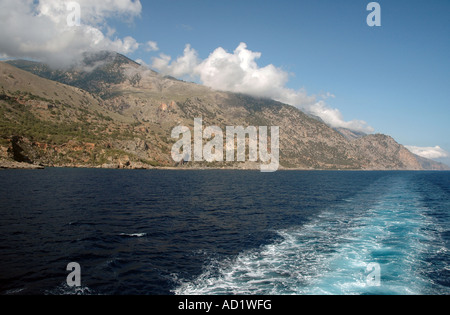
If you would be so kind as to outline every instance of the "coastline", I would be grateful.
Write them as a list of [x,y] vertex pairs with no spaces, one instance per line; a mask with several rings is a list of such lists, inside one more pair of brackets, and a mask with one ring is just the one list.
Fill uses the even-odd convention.
[[[259,167],[240,166],[214,167],[205,167],[197,166],[199,167],[155,166],[145,166],[139,165],[139,167],[122,167],[110,165],[97,166],[81,165],[62,165],[46,166],[13,161],[10,160],[0,159],[0,170],[42,170],[47,168],[66,169],[86,169],[123,170],[155,170],[178,171],[221,171],[219,170],[228,171],[254,171],[261,172]],[[281,166],[276,172],[289,171],[324,171],[354,172],[393,171],[412,171],[423,172],[432,171],[441,172],[450,171],[450,170],[424,170],[392,169],[322,169],[300,168],[286,168]]]
[[8,160],[1,159],[0,162],[0,170],[40,170],[45,169],[45,167],[41,165],[30,164],[28,163],[19,162]]

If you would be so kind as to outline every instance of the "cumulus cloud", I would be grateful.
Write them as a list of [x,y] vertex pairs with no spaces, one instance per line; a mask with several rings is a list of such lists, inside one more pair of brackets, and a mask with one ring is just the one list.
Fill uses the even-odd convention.
[[413,153],[419,156],[429,159],[435,159],[448,158],[450,157],[450,153],[449,153],[444,150],[439,146],[431,147],[424,147],[410,146],[406,146],[407,149]]
[[336,97],[329,93],[319,97],[310,95],[303,89],[291,89],[286,86],[290,76],[286,71],[271,64],[261,68],[256,61],[261,58],[261,53],[250,51],[245,43],[241,43],[232,54],[220,47],[215,50],[204,60],[199,59],[198,54],[190,45],[186,45],[183,55],[174,60],[170,56],[163,54],[153,58],[152,67],[162,73],[176,77],[188,77],[200,80],[203,85],[219,90],[250,94],[256,96],[269,98],[298,107],[300,109],[317,116],[333,127],[342,127],[369,133],[375,131],[366,122],[357,120],[351,121],[345,121],[341,112],[337,109],[332,109],[326,104],[325,99]]
[[37,9],[40,15],[47,16],[57,23],[62,21],[63,22],[67,20],[68,4],[74,3],[79,4],[82,11],[82,15],[83,23],[91,25],[98,25],[104,23],[107,18],[115,17],[114,18],[120,17],[131,18],[141,15],[140,14],[142,10],[142,6],[139,0],[104,0],[100,1],[84,0],[38,0]]
[[195,76],[196,70],[199,64],[200,60],[196,51],[192,49],[190,45],[186,45],[183,56],[178,57],[176,60],[172,61],[171,57],[165,54],[161,53],[159,57],[153,58],[152,67],[156,69],[164,74],[169,75],[176,77]]
[[71,26],[68,22],[68,17],[73,11],[68,9],[68,4],[74,1],[62,0],[1,0],[0,6],[0,55],[6,55],[13,58],[30,58],[45,62],[55,67],[68,66],[78,61],[85,51],[113,50],[125,54],[130,53],[138,49],[140,45],[133,37],[117,38],[112,38],[115,31],[108,24],[108,18],[120,18],[126,21],[138,16],[143,8],[139,0],[108,0],[102,1],[80,0],[75,1],[81,6],[80,16],[81,26]]
[[158,51],[159,49],[158,44],[156,42],[152,41],[148,41],[145,46],[146,51],[150,51],[148,52],[154,51]]

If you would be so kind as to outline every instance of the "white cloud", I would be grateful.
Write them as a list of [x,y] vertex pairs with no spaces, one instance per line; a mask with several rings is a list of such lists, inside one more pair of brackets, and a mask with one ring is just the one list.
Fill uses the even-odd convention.
[[318,100],[319,97],[308,95],[304,89],[295,90],[286,87],[290,76],[286,71],[271,64],[264,67],[258,65],[257,60],[261,57],[261,53],[250,51],[245,43],[241,43],[232,54],[220,47],[210,54],[208,58],[200,60],[196,51],[190,45],[186,45],[183,55],[173,61],[170,56],[163,54],[153,59],[152,67],[165,74],[177,77],[190,77],[194,79],[199,79],[201,83],[214,89],[242,93],[269,98],[292,105],[319,117],[333,127],[342,127],[369,133],[375,131],[366,122],[357,120],[351,121],[345,121],[340,111],[329,107],[323,99],[336,97],[330,93],[321,96],[322,100]]
[[261,68],[255,61],[261,57],[261,53],[253,52],[247,49],[246,43],[241,43],[234,52],[233,54],[227,52],[222,48],[217,49],[206,59],[197,66],[195,70],[204,84],[213,88],[236,92],[239,92],[266,97],[278,98],[282,96],[282,92],[289,76],[286,72],[272,65]]
[[196,51],[192,49],[190,45],[186,45],[183,56],[178,57],[174,62],[171,57],[165,54],[161,53],[159,57],[154,57],[153,60],[152,67],[156,69],[164,74],[169,75],[180,78],[180,77],[191,76],[191,77],[195,76],[197,66],[199,65],[200,60]]
[[84,24],[97,25],[104,23],[106,19],[111,17],[132,18],[140,15],[142,10],[142,6],[139,0],[104,0],[100,1],[84,0],[39,0],[37,7],[37,9],[40,15],[47,16],[57,23],[66,21],[68,12],[67,9],[67,3],[74,2],[79,4],[81,8],[81,18]]
[[139,48],[140,44],[133,38],[128,36],[123,39],[124,40],[118,39],[117,39],[112,42],[108,44],[109,48],[107,49],[112,50],[123,54],[127,54],[135,51]]
[[139,15],[142,9],[140,0],[108,0],[102,1],[78,0],[81,10],[81,26],[68,26],[67,17],[72,11],[67,11],[67,4],[73,1],[63,0],[1,0],[0,5],[0,54],[7,55],[13,58],[30,58],[42,61],[54,66],[67,66],[77,62],[85,51],[113,50],[124,54],[132,52],[138,49],[140,45],[133,37],[117,38],[111,38],[115,32],[108,24],[108,18],[121,18],[125,20],[129,20]]
[[158,44],[156,42],[152,41],[148,41],[145,46],[146,46],[145,49],[150,52],[154,51],[158,51],[159,49]]
[[440,147],[439,146],[433,147],[423,147],[411,146],[407,146],[405,147],[413,153],[417,155],[425,158],[432,159],[448,158],[450,157],[450,153],[447,152]]

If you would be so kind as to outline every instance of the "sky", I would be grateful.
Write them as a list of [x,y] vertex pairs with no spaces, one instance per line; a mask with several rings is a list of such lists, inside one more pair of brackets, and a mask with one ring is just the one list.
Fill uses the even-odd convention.
[[142,63],[159,72],[221,90],[225,90],[272,98],[297,107],[319,117],[334,127],[344,127],[366,132],[388,134],[415,153],[450,164],[450,33],[450,0],[391,0],[377,1],[381,9],[381,26],[370,27],[367,23],[369,0],[155,0],[107,0],[101,1],[79,0],[79,25],[69,25],[68,18],[75,11],[67,11],[67,4],[75,1],[53,0],[0,0],[0,59],[27,58],[47,62],[57,67],[66,66],[80,58],[82,52],[90,50],[114,50]]

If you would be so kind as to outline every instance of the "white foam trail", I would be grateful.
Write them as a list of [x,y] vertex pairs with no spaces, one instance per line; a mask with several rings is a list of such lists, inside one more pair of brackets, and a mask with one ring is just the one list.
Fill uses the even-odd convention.
[[120,236],[132,237],[136,237],[139,238],[147,236],[147,234],[145,233],[139,233],[131,234],[121,233]]
[[[423,255],[430,251],[429,244],[435,235],[428,234],[426,227],[433,226],[432,220],[425,214],[426,210],[421,205],[420,196],[409,187],[407,181],[401,178],[395,178],[388,185],[384,182],[372,185],[369,189],[342,205],[324,212],[312,222],[299,228],[280,231],[281,240],[256,250],[244,252],[234,259],[226,261],[217,261],[209,265],[203,274],[193,281],[181,283],[173,293],[183,295],[207,295],[230,294],[264,295],[311,294],[419,294],[426,291],[429,281],[419,271],[423,262]],[[381,267],[381,287],[375,287],[368,282],[366,268],[369,263],[378,263]]]
[[[302,293],[300,288],[307,285],[319,274],[326,272],[326,260],[336,249],[337,243],[329,241],[342,229],[341,224],[349,224],[349,221],[333,222],[329,220],[332,216],[328,214],[323,214],[316,221],[299,229],[291,229],[278,232],[281,240],[273,244],[267,245],[258,250],[244,252],[231,261],[217,261],[211,264],[199,278],[192,282],[184,282],[174,292],[181,295],[238,294],[265,295],[263,294],[277,295],[282,294],[286,295]],[[324,219],[327,223],[323,224]]]
[[25,288],[20,288],[18,289],[12,289],[5,292],[5,295],[15,295],[20,294],[23,290],[24,292]]
[[64,283],[54,289],[45,291],[45,295],[55,295],[59,296],[70,295],[98,295],[97,293],[92,290],[88,287],[84,286],[80,287],[70,287],[66,284]]

